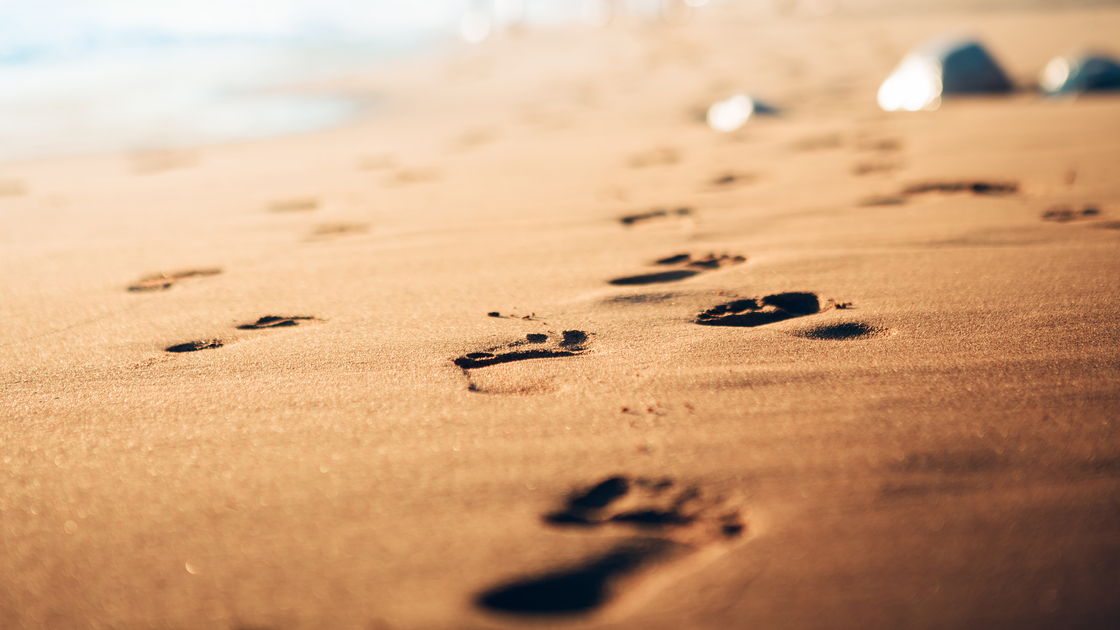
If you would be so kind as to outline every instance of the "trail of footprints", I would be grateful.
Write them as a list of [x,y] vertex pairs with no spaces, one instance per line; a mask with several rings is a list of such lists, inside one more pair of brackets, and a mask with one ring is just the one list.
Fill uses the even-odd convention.
[[[258,330],[293,327],[304,323],[322,321],[314,316],[281,316],[269,315],[260,318],[254,322],[244,324],[237,326],[237,330]],[[170,353],[187,353],[224,347],[228,341],[221,339],[208,339],[206,340],[194,341],[173,345],[164,349]]]
[[477,597],[477,605],[494,613],[523,616],[566,616],[594,614],[608,609],[638,590],[654,574],[665,576],[674,570],[704,560],[709,560],[744,541],[748,530],[739,507],[727,499],[707,493],[695,486],[685,486],[671,479],[651,479],[614,475],[589,488],[578,490],[570,495],[561,508],[544,516],[543,521],[547,526],[592,534],[605,533],[615,536],[626,532],[627,537],[604,553],[538,574],[519,577],[486,590]]

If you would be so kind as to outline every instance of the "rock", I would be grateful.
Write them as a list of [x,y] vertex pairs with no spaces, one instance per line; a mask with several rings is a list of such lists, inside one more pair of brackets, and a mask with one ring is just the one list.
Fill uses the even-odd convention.
[[1088,53],[1078,53],[1058,56],[1052,59],[1040,74],[1039,85],[1044,92],[1053,95],[1077,94],[1085,92],[1115,90],[1120,89],[1120,62],[1113,58],[1105,55]]
[[955,37],[941,37],[928,42],[906,56],[882,85],[878,94],[878,103],[886,111],[908,110],[913,111],[938,109],[943,95],[1008,93],[1014,87],[1005,73],[981,44],[971,38]]

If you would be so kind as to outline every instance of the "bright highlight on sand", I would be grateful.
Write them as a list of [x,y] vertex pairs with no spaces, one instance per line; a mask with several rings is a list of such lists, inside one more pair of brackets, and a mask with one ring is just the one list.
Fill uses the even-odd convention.
[[936,110],[940,106],[942,89],[941,70],[936,60],[916,54],[911,54],[906,57],[880,87],[878,94],[878,103],[884,111],[904,111]]
[[732,132],[743,126],[755,111],[755,102],[745,94],[738,94],[728,99],[713,104],[709,109],[707,115],[707,122],[712,129],[722,132]]

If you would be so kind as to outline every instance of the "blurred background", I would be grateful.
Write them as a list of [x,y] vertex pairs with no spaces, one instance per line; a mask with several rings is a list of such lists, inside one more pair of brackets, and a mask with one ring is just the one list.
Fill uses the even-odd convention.
[[1117,4],[1111,0],[407,0],[0,0],[0,161],[89,152],[169,148],[311,131],[337,124],[363,112],[376,112],[376,98],[358,100],[325,93],[285,90],[279,87],[355,72],[376,63],[457,45],[481,44],[492,38],[522,35],[536,28],[562,24],[587,29],[589,36],[601,28],[671,26],[685,23],[699,12],[719,10],[722,4],[754,10],[760,19],[825,19],[852,14],[961,8],[997,10],[1005,6],[1061,6]]

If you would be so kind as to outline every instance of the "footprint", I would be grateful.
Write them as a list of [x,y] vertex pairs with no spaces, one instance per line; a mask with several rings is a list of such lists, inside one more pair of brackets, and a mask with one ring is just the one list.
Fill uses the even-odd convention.
[[737,185],[751,184],[758,180],[758,175],[751,173],[726,173],[710,180],[711,185],[717,187],[727,187]]
[[713,307],[699,314],[695,323],[710,326],[754,327],[819,313],[830,305],[836,307],[835,303],[830,301],[823,307],[817,295],[813,293],[803,292],[792,292],[769,295],[761,298],[751,298],[741,299]]
[[274,201],[267,206],[267,211],[271,213],[284,213],[307,212],[318,210],[320,207],[320,202],[317,198],[311,197],[303,197]]
[[692,215],[692,209],[687,207],[682,207],[675,210],[656,209],[650,212],[625,216],[618,219],[624,226],[629,226],[657,219],[666,219],[676,217],[688,217]]
[[453,360],[455,365],[465,370],[482,368],[500,364],[532,359],[580,356],[588,352],[589,333],[577,330],[564,330],[560,339],[552,339],[549,335],[541,333],[528,334],[524,340],[514,342],[503,346],[499,346],[482,351],[469,353]]
[[858,163],[854,166],[852,171],[855,176],[863,176],[879,174],[889,174],[901,167],[897,162],[879,161],[866,161]]
[[608,529],[613,535],[623,530],[632,536],[606,552],[541,574],[522,577],[483,592],[476,600],[479,606],[492,612],[524,616],[555,617],[595,614],[618,604],[639,592],[645,579],[658,573],[664,578],[670,577],[674,569],[693,568],[703,560],[708,560],[745,540],[746,528],[738,508],[723,498],[708,496],[696,487],[680,485],[670,479],[656,480],[615,476],[571,495],[561,509],[546,515],[543,520],[550,526],[593,531]]
[[1072,207],[1067,205],[1059,205],[1051,208],[1045,211],[1042,216],[1042,220],[1046,221],[1061,222],[1069,222],[1073,221],[1098,218],[1101,214],[1100,209],[1093,205],[1086,205],[1081,210],[1076,210]]
[[333,223],[329,224],[322,224],[315,227],[310,236],[311,239],[329,238],[338,236],[364,234],[368,231],[368,225],[364,224],[342,223]]
[[699,258],[693,258],[692,254],[682,253],[655,261],[655,265],[679,267],[672,270],[618,278],[609,281],[609,284],[617,286],[627,286],[644,285],[680,281],[698,275],[703,272],[741,264],[748,258],[740,255],[712,254]]
[[166,348],[166,351],[172,353],[179,353],[194,352],[203,350],[220,348],[226,345],[221,340],[215,339],[209,340],[195,341],[174,345]]
[[169,289],[179,282],[185,279],[216,275],[223,271],[219,268],[187,270],[167,274],[163,273],[145,277],[128,287],[128,291],[139,292],[159,291]]
[[285,327],[292,327],[300,325],[300,322],[309,321],[319,321],[318,318],[311,316],[274,316],[270,315],[259,318],[255,323],[241,325],[236,328],[243,330],[254,330]]
[[868,196],[857,202],[859,206],[864,207],[903,205],[907,203],[907,199],[905,196],[891,195]]
[[939,181],[919,183],[908,186],[902,191],[902,195],[913,195],[934,192],[952,193],[957,192],[969,192],[979,195],[1006,195],[1018,193],[1018,183],[1013,181],[998,182],[971,180],[973,181],[963,180],[961,181]]
[[880,338],[892,336],[898,332],[892,329],[875,326],[861,322],[841,322],[843,323],[824,324],[800,331],[789,333],[794,336],[814,340],[858,340]]

